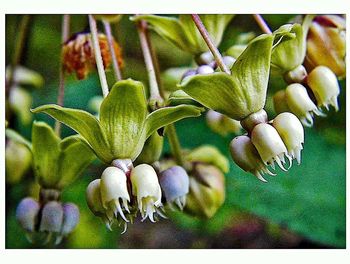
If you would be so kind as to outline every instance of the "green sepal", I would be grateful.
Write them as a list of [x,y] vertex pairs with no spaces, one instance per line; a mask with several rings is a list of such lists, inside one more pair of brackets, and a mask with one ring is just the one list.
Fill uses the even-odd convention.
[[[194,55],[199,54],[208,50],[208,48],[192,20],[191,15],[185,14],[179,16],[179,18],[151,15],[140,15],[130,18],[135,21],[144,20],[148,22],[152,29],[156,31],[159,35],[179,48]],[[202,21],[212,39],[213,43],[217,46],[220,44],[225,28],[235,15],[219,15],[207,14],[205,15],[199,15]]]
[[176,90],[170,94],[168,99],[167,100],[166,105],[173,106],[181,105],[181,104],[198,106],[201,107],[202,105],[196,101],[190,96],[182,90]]
[[37,180],[40,185],[45,188],[54,188],[59,179],[58,170],[58,162],[60,151],[60,138],[56,135],[51,127],[44,122],[34,121],[32,129],[32,149],[34,165],[34,173]]
[[99,159],[108,164],[113,160],[113,156],[110,150],[105,134],[101,128],[100,123],[94,116],[89,113],[82,110],[67,108],[52,104],[51,104],[38,107],[32,110],[33,113],[45,113],[51,116],[55,119],[61,122],[70,127],[82,136],[90,146],[99,158]]
[[30,110],[32,103],[32,96],[30,92],[22,87],[18,86],[13,86],[8,100],[11,110],[17,115],[20,121],[20,122],[26,125],[30,124],[32,120],[32,115],[29,110]]
[[265,104],[270,65],[270,58],[274,36],[265,34],[254,39],[237,59],[231,69],[231,75],[221,72],[204,75],[196,75],[185,78],[179,87],[196,100],[203,105],[237,120],[241,120],[252,113],[256,112],[263,108]]
[[192,162],[201,162],[213,165],[220,169],[222,172],[227,173],[229,172],[229,161],[216,147],[209,145],[204,145],[202,146],[197,148],[192,151],[186,156],[186,160]]
[[302,25],[298,24],[289,25],[283,25],[273,33],[276,38],[282,38],[282,41],[278,41],[273,50],[271,57],[271,72],[274,74],[284,74],[289,71],[294,69],[298,66],[302,64],[304,60],[306,52],[306,37],[304,36],[303,29]]
[[157,132],[154,132],[146,141],[143,147],[142,151],[135,161],[135,165],[140,164],[146,163],[147,164],[151,164],[159,160],[160,157],[162,152],[163,148],[164,137],[159,135]]
[[95,155],[91,149],[84,140],[82,140],[80,136],[76,135],[67,137],[60,142],[60,153],[58,163],[58,174],[60,178],[55,188],[62,189],[76,180],[82,173],[91,162],[95,159]]
[[110,92],[102,103],[100,111],[100,121],[101,127],[107,138],[112,155],[121,159],[126,158],[134,157],[134,156],[139,144],[143,145],[146,138],[144,138],[143,131],[147,115],[147,103],[143,83],[129,79],[117,82],[112,88]]

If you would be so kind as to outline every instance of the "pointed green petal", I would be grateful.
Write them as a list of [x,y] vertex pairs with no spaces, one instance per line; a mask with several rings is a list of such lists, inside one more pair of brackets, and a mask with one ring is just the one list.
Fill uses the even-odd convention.
[[98,157],[104,162],[109,164],[113,159],[113,157],[109,149],[108,143],[104,134],[100,126],[99,122],[94,116],[87,112],[81,110],[66,108],[53,104],[49,104],[38,107],[31,111],[34,113],[45,113],[51,116],[57,120],[65,124],[70,127],[81,135],[87,142],[91,147]]
[[59,144],[60,138],[55,134],[53,130],[50,126],[43,122],[34,122],[32,130],[32,147],[34,166],[34,170],[35,176],[41,186],[47,188],[54,188],[58,180],[57,167],[60,150]]
[[130,158],[133,154],[139,143],[141,137],[147,114],[147,104],[143,84],[140,82],[129,79],[127,80],[119,81],[113,86],[110,92],[101,105],[100,114],[100,123],[109,143],[110,148],[114,158]]
[[60,146],[61,150],[59,158],[58,166],[58,174],[60,175],[60,179],[56,187],[62,189],[76,180],[86,168],[95,158],[95,156],[90,147],[78,136],[74,135],[66,138],[60,142]]

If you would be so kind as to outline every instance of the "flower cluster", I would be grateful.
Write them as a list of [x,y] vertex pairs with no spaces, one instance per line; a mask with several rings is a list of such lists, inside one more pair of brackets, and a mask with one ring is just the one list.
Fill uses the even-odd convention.
[[16,218],[20,225],[26,232],[28,240],[32,242],[40,242],[44,244],[54,241],[56,245],[61,242],[62,238],[73,232],[79,221],[79,208],[73,203],[62,203],[58,201],[56,194],[52,194],[53,190],[46,190],[46,192],[51,193],[51,197],[47,200],[41,199],[38,201],[30,197],[24,198],[18,205],[16,212]]
[[[299,165],[301,161],[301,152],[304,141],[304,131],[303,127],[298,119],[294,114],[287,112],[282,113],[277,116],[270,122],[268,122],[266,112],[263,110],[250,116],[242,122],[242,126],[247,129],[248,135],[238,136],[231,141],[230,146],[231,156],[237,165],[244,170],[253,174],[263,182],[267,181],[263,178],[263,174],[276,175],[269,170],[268,166],[275,170],[275,162],[282,170],[286,171],[291,167],[293,159],[296,159]],[[285,168],[286,162],[286,157],[289,162],[288,168]]]
[[[92,46],[92,39],[90,33],[77,33],[72,36],[69,40],[64,43],[62,51],[63,53],[63,65],[65,70],[69,73],[75,72],[78,80],[85,79],[91,70],[95,69],[96,66],[95,57]],[[109,49],[106,35],[100,33],[98,35],[98,39],[104,66],[107,69],[111,63],[111,55]],[[119,66],[122,67],[123,63],[121,53],[121,49],[118,44],[118,43],[113,40],[113,44],[116,56],[117,56]]]

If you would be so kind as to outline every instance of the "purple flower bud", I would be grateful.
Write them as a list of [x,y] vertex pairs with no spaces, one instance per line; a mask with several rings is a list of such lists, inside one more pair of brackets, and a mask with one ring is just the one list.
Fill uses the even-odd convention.
[[32,232],[34,231],[37,220],[38,214],[40,209],[40,205],[37,201],[33,199],[28,197],[21,200],[21,201],[18,205],[16,211],[16,218],[22,228],[27,231]]
[[225,56],[222,58],[225,65],[230,69],[231,69],[236,60],[236,59],[230,56]]
[[199,74],[209,74],[214,73],[214,72],[213,68],[208,65],[203,65],[199,67],[198,66],[196,73]]
[[189,177],[186,171],[182,167],[178,166],[174,166],[170,168],[161,172],[159,179],[160,184],[168,204],[172,207],[172,203],[174,203],[182,210],[185,205],[186,201],[186,196],[189,191]]
[[63,213],[64,215],[63,209],[61,204],[55,201],[51,201],[47,203],[46,203],[42,211],[42,213],[39,231],[42,232],[46,231],[51,232],[57,232],[57,233],[61,231],[63,220]]
[[80,215],[79,210],[79,208],[73,203],[67,203],[63,205],[63,224],[61,232],[62,235],[67,235],[73,231],[77,224],[78,224]]
[[187,70],[183,75],[181,79],[182,80],[183,80],[187,77],[193,76],[196,75],[196,70],[194,69],[189,69],[191,70]]

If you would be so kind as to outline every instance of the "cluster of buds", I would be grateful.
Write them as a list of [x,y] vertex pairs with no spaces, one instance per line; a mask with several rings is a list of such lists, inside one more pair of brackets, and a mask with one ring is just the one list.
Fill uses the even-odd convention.
[[140,164],[134,167],[131,160],[116,160],[112,162],[112,166],[106,168],[103,172],[100,179],[96,179],[88,185],[86,193],[87,203],[91,211],[97,216],[100,216],[110,230],[112,225],[115,221],[118,225],[124,224],[124,233],[127,227],[127,223],[133,222],[139,211],[143,221],[148,218],[151,222],[155,222],[159,216],[165,218],[162,200],[162,190],[167,204],[172,208],[174,203],[182,210],[186,202],[186,194],[188,193],[189,185],[188,175],[185,170],[178,166],[175,166],[161,172],[158,177],[157,173],[153,167],[147,164]]
[[306,86],[300,83],[292,83],[288,85],[286,89],[280,91],[275,94],[273,99],[276,112],[281,113],[287,111],[296,115],[305,126],[313,126],[313,115],[321,116],[325,116],[322,110],[323,107],[329,110],[329,106],[333,106],[336,112],[339,108],[337,98],[340,92],[338,81],[336,76],[327,66],[317,66],[302,80]]
[[231,133],[237,134],[241,131],[242,127],[241,128],[240,122],[220,113],[210,109],[207,113],[206,116],[206,120],[207,124],[211,130],[223,136],[226,136]]
[[[187,77],[197,75],[213,74],[218,68],[218,66],[211,53],[212,52],[205,52],[199,56],[197,60],[199,65],[197,68],[186,71],[183,75],[181,80],[183,80]],[[229,69],[232,67],[235,62],[236,61],[234,57],[230,56],[223,56],[223,61]]]
[[30,197],[24,198],[18,205],[16,212],[16,217],[21,227],[25,230],[28,240],[33,243],[39,243],[46,244],[53,240],[56,245],[62,241],[62,238],[70,234],[76,227],[79,221],[79,208],[73,203],[62,203],[58,201],[59,193],[55,190],[46,190],[42,189],[40,195],[41,193],[40,202]]
[[[77,33],[64,43],[62,53],[63,51],[63,66],[65,70],[69,73],[75,72],[78,79],[80,80],[86,78],[90,71],[96,68],[96,63],[95,56],[93,51],[92,42],[92,38],[90,33]],[[109,50],[108,41],[106,35],[99,33],[98,35],[98,39],[104,66],[104,68],[108,68],[111,63],[111,55]],[[119,46],[115,40],[113,40],[113,44],[116,56],[118,61],[119,67],[122,67],[123,62],[121,54],[121,50]]]
[[[303,147],[304,139],[304,129],[298,118],[294,114],[287,112],[282,113],[276,116],[274,120],[268,122],[267,114],[263,109],[258,112],[252,114],[241,121],[242,127],[248,131],[247,135],[238,136],[231,141],[230,146],[231,155],[236,164],[245,171],[252,173],[263,182],[267,181],[263,178],[263,174],[276,175],[267,167],[270,166],[272,170],[275,170],[275,162],[285,172],[291,167],[293,159],[296,159],[299,165],[301,161],[301,151]],[[286,161],[286,157],[289,162],[289,166],[285,169]]]

